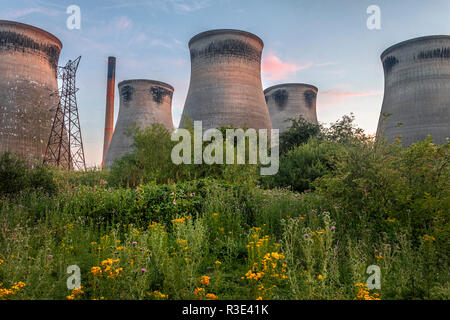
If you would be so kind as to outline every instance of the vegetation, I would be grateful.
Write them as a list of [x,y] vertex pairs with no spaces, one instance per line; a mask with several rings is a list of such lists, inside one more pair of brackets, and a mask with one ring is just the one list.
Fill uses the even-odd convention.
[[[135,133],[135,147],[133,152],[115,163],[111,171],[68,172],[42,167],[29,168],[9,154],[0,157],[0,299],[261,299],[449,299],[449,182],[449,143],[438,147],[428,139],[405,148],[366,137],[352,123],[352,117],[346,117],[328,129],[320,128],[306,138],[302,136],[297,142],[289,134],[289,147],[280,160],[280,170],[277,175],[261,179],[256,166],[215,166],[174,165],[169,161],[171,146],[170,136],[158,126]],[[81,289],[67,290],[67,266],[75,265],[81,268]],[[381,289],[369,289],[366,284],[370,264],[381,269]],[[293,130],[303,130],[300,121]],[[156,154],[154,144],[157,140],[159,148]]]

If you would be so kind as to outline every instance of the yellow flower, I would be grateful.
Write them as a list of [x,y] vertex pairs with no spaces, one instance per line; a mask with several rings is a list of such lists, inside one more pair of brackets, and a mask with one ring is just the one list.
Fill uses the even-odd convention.
[[215,294],[209,293],[210,294],[206,294],[207,301],[208,300],[213,300],[217,299],[217,296]]
[[202,284],[206,286],[208,286],[210,281],[210,278],[207,276],[202,276],[200,282]]
[[320,273],[317,278],[320,280],[324,279],[323,278],[323,277]]
[[255,300],[262,300],[264,299],[260,296]]
[[194,294],[197,296],[200,294],[204,294],[205,293],[205,289],[203,288],[197,288],[199,287],[195,288]]
[[216,261],[215,262],[216,265],[220,265],[222,263],[218,260]]

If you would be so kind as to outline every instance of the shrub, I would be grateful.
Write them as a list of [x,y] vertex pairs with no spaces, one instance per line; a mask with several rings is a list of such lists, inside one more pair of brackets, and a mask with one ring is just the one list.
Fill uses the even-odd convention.
[[311,189],[311,183],[316,179],[331,171],[332,169],[332,159],[343,149],[340,145],[329,141],[321,140],[313,138],[307,142],[289,151],[281,157],[279,172],[275,175],[261,178],[262,183],[271,188],[276,187],[288,187],[295,191],[302,192]]
[[7,152],[0,155],[0,194],[13,194],[25,189],[29,186],[28,169],[26,162],[14,156],[8,152]]
[[305,143],[312,137],[318,137],[321,135],[323,128],[319,125],[314,124],[307,121],[301,116],[297,118],[292,118],[288,120],[293,124],[286,131],[280,134],[280,154],[284,154],[293,149]]

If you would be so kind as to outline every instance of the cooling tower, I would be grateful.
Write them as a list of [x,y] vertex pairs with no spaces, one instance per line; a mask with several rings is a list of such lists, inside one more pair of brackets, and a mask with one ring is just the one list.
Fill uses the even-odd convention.
[[270,116],[273,129],[279,129],[281,133],[287,130],[292,125],[288,118],[299,118],[297,117],[302,116],[308,121],[317,125],[316,100],[318,89],[314,86],[308,84],[296,83],[289,83],[287,84],[281,84],[270,87],[265,90],[264,93]]
[[103,165],[107,154],[112,137],[113,133],[114,115],[114,101],[115,81],[116,57],[109,57],[108,60],[107,86],[106,102],[105,121],[104,143],[103,150],[102,165]]
[[244,31],[223,29],[209,31],[198,34],[190,40],[189,45],[191,60],[191,76],[189,89],[181,120],[180,127],[184,127],[191,121],[202,121],[203,129],[214,128],[224,126],[245,127],[257,129],[271,128],[270,118],[264,97],[261,80],[261,59],[263,43],[259,37]]
[[0,152],[10,151],[29,161],[34,160],[42,161],[50,134],[54,113],[53,109],[57,106],[59,100],[57,78],[57,68],[59,56],[62,46],[61,42],[54,35],[35,27],[15,22],[0,20]]
[[[450,35],[437,35],[408,40],[397,44],[389,48],[382,53],[381,58],[384,68],[385,86],[384,98],[378,125],[377,135],[384,134],[388,141],[392,141],[398,136],[402,136],[403,146],[426,138],[427,134],[431,135],[434,143],[441,144],[445,142],[445,138],[450,136]],[[384,121],[384,114],[392,114]]]
[[127,135],[128,129],[135,125],[141,128],[150,126],[154,123],[162,123],[167,130],[172,131],[173,129],[171,108],[173,91],[173,87],[165,83],[151,80],[140,80],[128,80],[120,82],[118,85],[120,96],[120,105],[118,117],[109,149],[107,153],[105,164],[110,167],[115,160],[130,152],[133,141],[132,137]]

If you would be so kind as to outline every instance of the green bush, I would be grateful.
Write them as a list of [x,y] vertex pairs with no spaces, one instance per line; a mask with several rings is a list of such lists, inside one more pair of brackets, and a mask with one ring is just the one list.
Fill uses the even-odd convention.
[[306,143],[301,145],[281,156],[279,171],[276,175],[265,177],[261,179],[262,183],[267,187],[271,188],[278,187],[288,187],[295,191],[301,192],[312,189],[312,182],[327,173],[332,171],[332,160],[338,152],[342,152],[342,146],[338,144],[329,141],[313,138]]
[[305,143],[312,137],[317,137],[321,136],[323,128],[319,125],[314,124],[307,121],[301,116],[297,118],[292,118],[288,120],[291,121],[291,126],[285,132],[281,133],[279,139],[280,139],[279,150],[281,155],[286,153],[290,150],[294,149],[299,146]]
[[16,193],[29,187],[28,168],[24,161],[11,155],[11,154],[7,152],[0,155],[0,194],[11,194]]
[[23,160],[7,152],[0,155],[0,195],[12,195],[25,190],[39,190],[51,194],[57,193],[58,188],[58,183],[55,169],[46,166],[38,165],[31,167]]

